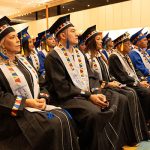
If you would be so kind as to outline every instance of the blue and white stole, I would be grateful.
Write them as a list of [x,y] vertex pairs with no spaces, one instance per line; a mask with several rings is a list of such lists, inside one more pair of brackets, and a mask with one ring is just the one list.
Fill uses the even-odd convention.
[[131,51],[134,51],[139,54],[140,58],[141,56],[142,61],[145,66],[149,71],[150,73],[150,58],[147,52],[146,51],[143,53],[141,53],[138,49],[134,49]]
[[54,49],[56,51],[60,58],[63,62],[70,77],[74,85],[82,90],[87,91],[89,91],[90,90],[89,85],[89,80],[86,64],[84,56],[81,52],[79,52],[81,51],[76,48],[73,49],[73,53],[71,53],[65,48],[64,48],[60,43],[58,47],[57,45]]
[[29,56],[33,64],[33,65],[37,71],[39,70],[40,66],[39,58],[37,53],[33,52],[34,53],[31,52],[30,56]]
[[96,57],[91,58],[91,52],[87,52],[89,53],[86,53],[86,55],[88,59],[91,69],[97,72],[99,76],[99,80],[103,80],[102,77],[102,73],[101,68],[98,61]]
[[38,76],[35,70],[34,69],[26,59],[27,58],[25,58],[21,56],[19,54],[17,58],[19,62],[20,61],[23,66],[24,67],[27,69],[30,74],[33,80],[33,86],[34,96],[32,96],[32,94],[30,90],[29,86],[23,73],[19,70],[17,66],[13,64],[6,63],[6,61],[1,61],[0,66],[0,68],[2,71],[7,80],[14,95],[18,96],[22,95],[21,96],[28,98],[38,98],[39,92]]

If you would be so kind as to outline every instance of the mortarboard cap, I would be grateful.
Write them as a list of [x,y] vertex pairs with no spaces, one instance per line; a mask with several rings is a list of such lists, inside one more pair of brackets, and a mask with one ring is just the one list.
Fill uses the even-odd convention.
[[70,21],[70,15],[68,15],[58,18],[56,22],[49,28],[49,32],[52,34],[56,34],[54,35],[56,36],[67,28],[69,27],[73,27],[73,25]]
[[129,38],[129,34],[130,33],[126,32],[125,33],[116,38],[113,42],[114,42],[114,47],[115,47],[124,42],[130,40]]
[[15,29],[10,26],[10,24],[11,20],[5,16],[4,17],[0,19],[0,40],[4,37],[11,32],[15,31]]
[[106,44],[111,38],[109,36],[109,32],[103,37],[102,42],[102,43],[103,48]]
[[38,32],[38,37],[40,41],[44,41],[48,38],[53,36],[54,35],[50,33],[49,28],[48,30],[40,32],[39,34]]
[[82,34],[83,42],[85,42],[86,45],[88,41],[93,37],[94,37],[100,33],[96,31],[96,25],[90,27]]
[[22,44],[30,38],[31,38],[27,30],[28,30],[28,27],[26,27],[26,28],[19,32],[18,35],[19,40],[20,38],[21,44]]
[[135,46],[136,44],[136,43],[144,38],[146,38],[146,34],[145,36],[142,32],[143,28],[141,29],[137,32],[131,36],[130,40]]
[[40,41],[39,37],[36,37],[36,41],[34,43],[35,48],[39,47],[40,45]]
[[146,35],[146,38],[149,39],[150,37],[150,33]]
[[80,45],[84,43],[83,39],[83,35],[82,34],[78,36],[78,45]]

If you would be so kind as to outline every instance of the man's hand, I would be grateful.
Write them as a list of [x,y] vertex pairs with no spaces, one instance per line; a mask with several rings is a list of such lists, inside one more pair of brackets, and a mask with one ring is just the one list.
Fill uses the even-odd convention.
[[101,107],[101,108],[105,108],[109,106],[109,102],[106,100],[106,96],[102,94],[92,94],[89,99],[95,104]]
[[141,87],[149,88],[150,86],[147,82],[148,81],[141,81],[140,84]]

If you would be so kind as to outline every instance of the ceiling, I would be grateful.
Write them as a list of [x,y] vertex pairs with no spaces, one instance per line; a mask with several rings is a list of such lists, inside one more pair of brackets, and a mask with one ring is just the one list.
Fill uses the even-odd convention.
[[117,3],[125,1],[129,1],[127,0],[0,0],[0,18],[4,16],[8,16],[12,20],[13,17],[12,25],[25,22],[41,19],[45,18],[46,17],[46,13],[45,8],[46,10],[46,5],[50,8],[48,9],[49,15],[49,17],[65,14],[78,11],[106,5],[111,5],[109,4]]
[[72,0],[0,0],[0,18],[4,16],[8,16],[9,18],[13,18],[19,16],[23,16],[33,12],[38,11],[45,8],[46,6],[47,5],[52,7],[53,6],[59,5],[67,2],[74,1]]

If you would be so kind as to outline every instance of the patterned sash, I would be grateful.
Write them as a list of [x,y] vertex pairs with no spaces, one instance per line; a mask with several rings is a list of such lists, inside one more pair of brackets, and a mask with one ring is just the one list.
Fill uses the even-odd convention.
[[[136,74],[134,67],[131,68],[129,65],[127,61],[124,57],[120,52],[113,52],[112,54],[118,55],[116,56],[118,57],[120,61],[123,66],[123,67],[128,75],[133,78],[137,81],[139,81],[139,80]],[[131,61],[130,59],[131,64],[130,65],[133,66],[132,62]]]
[[36,53],[32,53],[31,52],[30,57],[32,61],[33,65],[37,71],[39,70],[40,66],[38,55]]
[[[31,93],[30,89],[26,80],[24,76],[21,71],[17,68],[18,67],[14,65],[10,65],[5,63],[1,63],[0,66],[0,68],[5,76],[7,80],[8,81],[14,95],[20,96],[19,95],[23,96],[27,98],[33,98],[32,94]],[[22,63],[28,70],[31,74],[33,78],[34,90],[34,98],[37,98],[39,93],[39,85],[37,83],[38,79],[36,75],[35,77],[35,74],[36,73],[32,66],[28,63],[29,64],[25,63],[28,61],[25,58],[21,57],[22,58],[18,58]],[[32,68],[34,71],[35,72],[34,74],[32,70],[28,68]]]
[[21,57],[18,58],[30,73],[32,77],[33,81],[33,85],[34,91],[33,89],[34,93],[34,98],[37,98],[39,94],[40,90],[39,85],[39,79],[37,73],[33,67],[31,65],[26,59],[27,58]]
[[99,77],[100,82],[102,79],[103,81],[102,76],[102,72],[98,61],[96,57],[93,57],[93,59],[91,59],[91,53],[89,52],[90,53],[86,53],[86,55],[89,61],[89,63],[91,67],[91,69],[92,69],[98,73]]
[[[73,51],[73,56],[72,58],[72,54],[60,44],[59,43],[59,48],[57,45],[54,49],[58,54],[63,62],[70,77],[75,86],[81,89],[82,90],[89,91],[89,80],[86,64],[85,59],[83,55],[79,50],[74,48]],[[74,60],[73,58],[74,56]]]

